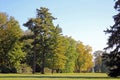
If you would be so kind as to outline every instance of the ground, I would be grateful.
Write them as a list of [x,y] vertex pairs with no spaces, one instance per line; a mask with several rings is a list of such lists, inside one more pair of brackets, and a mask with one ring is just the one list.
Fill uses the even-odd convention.
[[112,78],[108,77],[105,73],[63,73],[59,74],[43,74],[45,75],[39,74],[0,74],[0,80],[120,80],[120,77],[116,78]]

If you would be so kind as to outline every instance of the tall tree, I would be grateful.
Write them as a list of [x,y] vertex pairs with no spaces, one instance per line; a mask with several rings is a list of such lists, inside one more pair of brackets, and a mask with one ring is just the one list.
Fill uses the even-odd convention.
[[120,11],[119,13],[120,9],[120,0],[116,0],[114,8],[117,10],[118,10],[118,14],[114,16],[113,16],[115,24],[105,31],[105,33],[110,34],[109,39],[108,37],[108,42],[107,43],[108,47],[104,48],[108,50],[109,49],[110,50],[110,54],[104,54],[103,57],[104,55],[104,60],[106,60],[106,66],[107,66],[109,71],[108,75],[112,77],[116,77],[116,76],[120,75]]
[[9,68],[14,67],[18,67],[18,64],[20,64],[20,62],[24,55],[24,53],[21,48],[22,48],[22,43],[19,43],[19,40],[22,35],[22,30],[21,30],[19,25],[17,21],[12,17],[8,17],[5,13],[0,13],[0,26],[1,24],[0,30],[1,34],[0,35],[0,65],[3,65],[9,67]]
[[36,62],[37,58],[35,57],[39,57],[35,55],[39,54],[41,55],[39,55],[41,59],[41,64],[40,62],[41,66],[41,73],[44,74],[44,70],[46,61],[46,56],[51,53],[52,48],[53,49],[52,45],[54,44],[53,40],[54,42],[53,38],[54,40],[53,35],[53,33],[55,29],[55,27],[53,23],[54,22],[52,21],[56,19],[50,14],[52,13],[49,13],[49,9],[47,8],[41,7],[41,8],[36,10],[37,12],[36,18],[32,18],[27,22],[23,25],[29,28],[27,29],[30,29],[33,33],[34,36],[33,37],[34,40],[32,44],[33,44],[33,55],[34,53],[33,58],[33,73],[35,72]]
[[81,72],[82,65],[84,64],[83,56],[84,58],[83,53],[84,55],[84,46],[82,42],[78,42],[76,48],[76,52],[77,50],[78,55],[77,59],[75,63],[75,71],[77,72]]

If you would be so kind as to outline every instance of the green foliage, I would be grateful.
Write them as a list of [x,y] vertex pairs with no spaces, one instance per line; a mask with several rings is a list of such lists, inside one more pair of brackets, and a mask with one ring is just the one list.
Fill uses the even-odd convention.
[[67,58],[65,65],[65,67],[63,71],[64,72],[69,73],[73,73],[74,71],[75,65],[75,61],[77,58],[76,45],[76,41],[70,37],[65,36],[66,42],[67,43],[64,43],[66,47],[65,55]]
[[22,62],[27,64],[28,65],[32,67],[33,63],[33,53],[32,49],[33,45],[32,47],[33,38],[32,40],[33,33],[29,30],[28,30],[24,31],[23,35],[24,34],[21,39],[22,44],[23,42],[23,46],[22,50],[26,53],[25,57],[22,61]]
[[19,69],[18,73],[28,73],[26,74],[30,73],[28,74],[32,73],[32,71],[31,67],[26,64],[21,64],[19,65]]
[[78,56],[75,64],[76,66],[75,67],[75,71],[78,72],[82,72],[82,71],[86,72],[90,71],[91,67],[92,69],[93,64],[92,60],[92,56],[91,51],[92,53],[92,48],[91,47],[87,45],[88,46],[83,45],[83,43],[82,42],[78,42],[77,45],[76,49],[77,51]]
[[3,27],[6,23],[7,19],[8,21],[8,16],[4,13],[1,12],[0,15],[0,27]]
[[[59,36],[61,35],[57,36],[56,37],[56,43],[54,45],[54,50],[52,51],[53,53],[49,55],[48,62],[50,63],[48,63],[50,68],[53,70],[61,70],[64,69],[66,61],[65,50],[66,52],[65,40],[64,36]],[[59,72],[60,71],[58,71],[58,72]]]
[[23,43],[17,42],[16,42],[13,48],[8,54],[9,58],[10,66],[14,66],[17,70],[19,72],[20,65],[22,60],[24,59],[25,55],[25,54],[22,50],[23,45],[21,44]]
[[92,58],[91,51],[92,51],[90,46],[86,46],[81,43],[78,42],[78,44],[73,38],[66,36],[64,36],[60,33],[62,33],[62,29],[58,26],[60,25],[54,26],[53,21],[55,19],[49,11],[49,9],[48,8],[40,7],[42,8],[36,10],[36,18],[31,18],[23,25],[28,28],[28,30],[24,32],[20,29],[20,27],[18,23],[13,17],[9,17],[4,13],[0,13],[0,33],[1,31],[0,38],[0,72],[10,72],[27,73],[31,73],[31,71],[33,71],[33,73],[37,72],[41,72],[43,74],[46,72],[44,71],[50,72],[51,70],[52,74],[55,70],[58,74],[58,72],[62,72],[69,73],[80,71],[89,71],[92,65]]
[[1,31],[0,38],[0,65],[3,65],[9,68],[16,68],[16,70],[19,65],[17,65],[21,63],[20,62],[24,56],[24,53],[21,48],[22,48],[22,43],[19,43],[19,40],[22,35],[22,30],[21,30],[19,25],[17,21],[12,17],[7,17],[7,15],[3,13],[0,13],[1,16],[0,17],[1,21],[0,22],[1,24],[0,25],[2,25],[0,28],[0,33]]
[[[53,25],[53,20],[55,19],[52,15],[51,17],[51,13],[49,13],[47,8],[45,8],[41,7],[41,8],[36,10],[37,12],[36,18],[31,18],[29,21],[24,24],[24,26],[28,27],[28,29],[30,29],[33,33],[33,37],[34,35],[33,40],[34,40],[32,44],[33,46],[32,50],[33,48],[33,73],[35,72],[36,60],[37,62],[38,58],[42,59],[39,61],[42,61],[38,63],[41,64],[41,73],[44,74],[45,62],[46,64],[45,60],[46,62],[46,55],[50,54],[51,50],[55,47],[52,47],[52,45],[54,42],[53,43],[54,39],[53,41],[54,37],[53,39],[54,35],[53,33],[55,29],[54,23]],[[39,54],[39,56],[36,55]]]
[[17,72],[15,68],[16,67],[11,67],[4,65],[0,65],[0,73],[16,73]]

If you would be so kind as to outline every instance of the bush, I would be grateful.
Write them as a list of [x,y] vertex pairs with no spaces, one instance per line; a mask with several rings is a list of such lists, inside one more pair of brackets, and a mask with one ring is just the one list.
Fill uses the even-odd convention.
[[51,69],[47,68],[49,67],[44,67],[46,68],[44,69],[46,73],[51,73]]
[[12,70],[9,72],[13,73],[17,73],[17,71],[15,67],[13,67],[9,70]]
[[25,64],[21,64],[19,68],[18,73],[32,73],[32,70],[30,66],[29,68],[29,66]]
[[10,73],[10,68],[6,67],[8,66],[1,65],[0,68],[1,73]]
[[16,69],[13,67],[9,67],[5,65],[0,65],[0,73],[17,73]]

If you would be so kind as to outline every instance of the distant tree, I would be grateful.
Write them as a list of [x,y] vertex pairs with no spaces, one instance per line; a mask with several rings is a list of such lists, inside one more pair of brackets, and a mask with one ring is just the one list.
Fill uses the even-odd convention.
[[106,72],[107,71],[106,67],[104,63],[104,59],[103,61],[102,57],[104,53],[103,51],[99,50],[97,52],[96,50],[93,54],[94,58],[94,71],[97,72]]
[[[110,54],[104,54],[104,58],[106,61],[106,66],[107,66],[109,71],[108,74],[109,76],[114,77],[118,77],[116,76],[120,75],[120,12],[116,15],[114,16],[113,16],[115,24],[105,31],[105,33],[110,34],[109,38],[108,39],[107,45],[109,46],[104,49],[108,50],[109,49],[110,50]],[[116,0],[114,8],[119,11],[120,11],[120,4],[120,0]]]
[[[51,15],[52,14],[48,12],[49,9],[42,7],[39,9],[37,9],[37,13],[36,18],[32,18],[27,22],[23,25],[29,28],[27,29],[30,29],[33,33],[33,38],[34,40],[32,44],[33,46],[32,50],[33,48],[33,73],[35,73],[36,61],[37,63],[38,58],[40,58],[41,59],[39,63],[40,65],[41,63],[41,73],[44,74],[44,70],[46,62],[47,55],[50,54],[51,54],[51,49],[52,51],[54,47],[53,46],[55,41],[53,40],[54,38],[53,39],[54,35],[54,31],[56,27],[54,26],[53,21],[54,20],[56,19]],[[40,56],[37,56],[38,55]]]
[[88,45],[85,45],[85,53],[84,51],[85,63],[83,67],[82,65],[83,69],[82,70],[86,72],[90,72],[92,70],[93,64],[93,60],[92,62],[93,58],[92,51],[92,47]]
[[83,56],[84,52],[84,46],[82,42],[78,42],[80,43],[77,43],[76,49],[78,54],[78,56],[75,63],[75,72],[81,72],[82,65],[84,64],[84,60]]
[[96,51],[93,53],[94,57],[94,71],[97,72],[101,72],[102,57],[103,51],[99,51],[101,50],[97,51]]
[[90,70],[92,68],[93,64],[92,60],[92,56],[91,51],[92,53],[92,48],[89,46],[85,46],[82,42],[78,42],[77,45],[76,49],[77,51],[78,56],[75,64],[75,70],[76,72],[80,72],[85,71],[86,72]]

